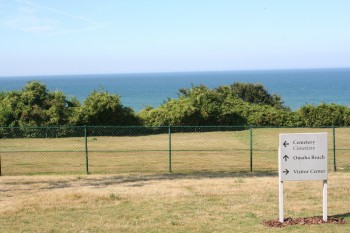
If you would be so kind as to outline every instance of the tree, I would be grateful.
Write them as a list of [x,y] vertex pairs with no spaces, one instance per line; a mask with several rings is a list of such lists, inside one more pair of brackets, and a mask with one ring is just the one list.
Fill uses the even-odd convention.
[[0,126],[18,126],[18,121],[21,114],[20,101],[20,93],[17,91],[10,91],[12,92],[7,92],[2,94],[2,95],[0,103]]
[[76,99],[68,100],[64,94],[60,91],[50,92],[47,89],[46,85],[35,81],[30,81],[23,87],[21,91],[14,91],[2,93],[0,96],[1,100],[0,107],[0,126],[33,126],[56,125],[64,125],[69,123],[71,118],[74,113],[76,107],[80,105]]
[[233,93],[243,100],[252,104],[267,105],[280,109],[286,109],[286,108],[281,100],[281,97],[275,94],[270,95],[266,89],[265,89],[263,85],[259,84],[249,83],[245,83],[235,82],[235,83],[231,85],[231,87],[233,91]]
[[306,105],[300,108],[297,113],[298,113],[304,125],[313,127],[320,126],[332,126],[330,125],[340,126],[349,125],[350,113],[350,108],[345,106],[332,103],[333,104],[327,104],[323,103],[317,106],[310,105]]
[[[187,89],[180,89],[178,99],[170,99],[158,108],[153,108],[149,107],[140,112],[140,117],[144,120],[145,124],[154,126],[161,125],[245,125],[249,124],[260,125],[292,125],[297,119],[294,113],[287,109],[282,107],[276,108],[275,105],[282,106],[279,98],[271,96],[262,86],[258,86],[247,84],[242,84],[243,88],[238,89],[243,90],[252,88],[252,91],[247,91],[246,94],[239,96],[232,86],[221,86],[214,89],[210,89],[203,85],[197,86]],[[256,90],[260,91],[260,96],[258,95],[255,99],[247,97],[254,94]]]
[[141,123],[140,119],[137,117],[131,108],[123,106],[118,95],[110,94],[106,91],[93,91],[87,98],[79,110],[74,121],[78,125],[140,125]]
[[[216,90],[212,90],[203,85],[195,86],[189,89],[180,89],[179,99],[170,99],[158,108],[153,108],[149,107],[140,112],[140,117],[144,120],[145,124],[154,126],[165,125],[241,125],[245,124],[245,120],[234,108],[230,108],[223,106],[228,102],[224,102],[227,96],[225,92],[220,92]],[[242,101],[237,98],[235,99],[242,102]]]

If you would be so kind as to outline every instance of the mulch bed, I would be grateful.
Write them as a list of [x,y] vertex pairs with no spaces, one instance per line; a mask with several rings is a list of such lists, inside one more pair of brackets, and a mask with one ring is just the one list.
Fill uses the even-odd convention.
[[285,218],[283,223],[279,222],[279,219],[269,220],[263,222],[262,224],[265,226],[270,227],[274,227],[279,228],[288,226],[293,225],[298,225],[317,224],[346,224],[346,222],[342,219],[344,218],[334,217],[328,217],[328,221],[326,222],[324,222],[322,217],[318,216],[314,217],[300,218]]

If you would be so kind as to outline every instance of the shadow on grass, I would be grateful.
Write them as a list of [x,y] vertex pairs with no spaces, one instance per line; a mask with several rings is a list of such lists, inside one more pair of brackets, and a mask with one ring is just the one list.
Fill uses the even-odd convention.
[[345,219],[346,218],[350,218],[350,212],[347,213],[334,215],[333,215],[329,217],[341,218]]
[[4,190],[0,190],[0,194],[2,192],[17,190],[30,190],[34,187],[27,187],[30,186],[36,186],[36,189],[43,190],[60,189],[76,187],[85,187],[90,186],[98,188],[106,187],[112,185],[127,184],[133,187],[139,187],[144,185],[143,182],[152,182],[168,180],[174,180],[191,179],[196,180],[216,178],[237,178],[260,177],[277,177],[277,173],[265,172],[267,173],[260,173],[218,172],[197,172],[193,173],[175,173],[153,174],[141,174],[143,173],[112,175],[114,174],[79,175],[72,179],[72,178],[60,180],[50,180],[50,176],[47,176],[48,179],[32,180],[15,180],[4,181],[3,184],[12,187]]
[[134,183],[146,182],[168,180],[172,180],[191,179],[195,180],[215,178],[237,178],[260,177],[277,177],[277,173],[233,173],[221,172],[223,173],[217,172],[216,173],[210,172],[198,172],[196,173],[175,173],[169,174],[171,173],[165,174],[140,174],[118,175],[111,175],[99,178],[93,177],[89,178],[88,175],[84,180],[86,181],[85,184],[86,185],[103,187],[104,186],[119,184],[125,184],[130,183],[130,185],[135,186],[143,186],[139,184],[135,185],[132,185]]

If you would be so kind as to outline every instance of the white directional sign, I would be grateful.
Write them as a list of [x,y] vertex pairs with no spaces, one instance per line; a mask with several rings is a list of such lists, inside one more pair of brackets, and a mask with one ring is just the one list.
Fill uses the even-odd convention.
[[293,181],[316,180],[323,180],[323,220],[327,222],[327,195],[328,163],[327,165],[328,157],[328,146],[327,133],[297,133],[293,134],[280,134],[279,137],[279,221],[284,222],[284,204],[283,185],[284,181]]
[[279,176],[281,181],[315,180],[327,180],[328,176],[328,146],[327,133],[298,133],[294,134],[280,134],[279,139]]

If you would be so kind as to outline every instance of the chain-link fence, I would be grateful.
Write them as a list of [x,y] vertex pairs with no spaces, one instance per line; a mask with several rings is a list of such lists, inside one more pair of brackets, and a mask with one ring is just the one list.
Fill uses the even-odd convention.
[[211,172],[239,172],[243,173],[256,172],[277,172],[278,166],[278,142],[280,133],[301,133],[328,132],[328,152],[329,171],[350,171],[350,128],[327,127],[319,128],[275,128],[242,126],[238,127],[220,126],[187,127],[183,126],[155,127],[86,127],[76,127],[0,128],[0,175],[60,174],[113,173],[165,173],[169,172],[180,173]]

